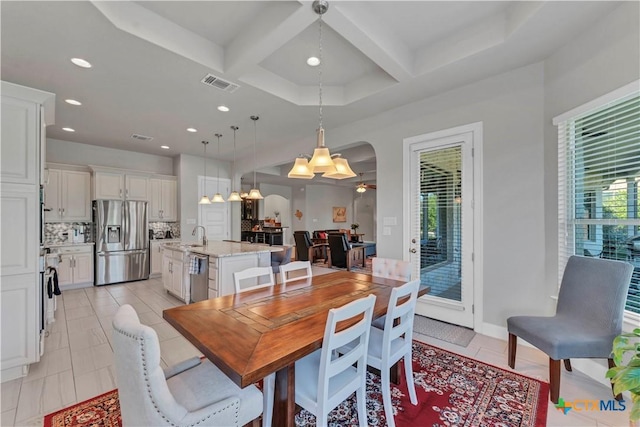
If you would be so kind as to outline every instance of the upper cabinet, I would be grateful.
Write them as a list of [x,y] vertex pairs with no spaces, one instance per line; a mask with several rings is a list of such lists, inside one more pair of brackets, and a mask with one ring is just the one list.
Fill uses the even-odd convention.
[[90,222],[91,218],[90,182],[90,172],[55,169],[48,169],[44,187],[45,195],[45,221],[49,222],[58,221],[67,221]]
[[116,171],[110,171],[94,170],[94,178],[93,199],[119,199],[149,201],[149,177],[142,175],[132,174]]
[[38,134],[38,107],[36,103],[2,95],[1,132],[2,150],[0,174],[2,182],[26,184],[38,184],[37,174],[38,170],[38,156],[37,150],[39,145],[37,140]]
[[155,178],[149,179],[149,221],[177,221],[177,182],[175,179]]

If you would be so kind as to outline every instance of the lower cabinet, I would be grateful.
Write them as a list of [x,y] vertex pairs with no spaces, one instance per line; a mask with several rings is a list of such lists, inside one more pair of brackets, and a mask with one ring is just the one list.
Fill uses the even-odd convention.
[[271,266],[270,253],[263,253],[257,254],[237,255],[217,258],[209,256],[209,298],[234,294],[235,292],[233,273],[253,267]]
[[[86,246],[77,247],[61,247],[57,249],[57,254],[59,261],[57,268],[58,278],[58,282],[62,290],[77,287],[81,285],[93,284],[94,280],[94,272],[93,253],[92,246]],[[57,256],[55,254],[47,256]]]
[[163,287],[170,293],[185,302],[189,300],[190,296],[189,287],[189,277],[187,273],[186,267],[188,267],[183,260],[183,252],[165,249],[162,256],[162,275]]
[[150,261],[150,277],[157,277],[162,276],[163,272],[163,253],[164,251],[162,247],[163,243],[168,243],[176,241],[179,241],[179,239],[172,240],[170,239],[166,239],[162,240],[150,240],[150,250],[151,254]]

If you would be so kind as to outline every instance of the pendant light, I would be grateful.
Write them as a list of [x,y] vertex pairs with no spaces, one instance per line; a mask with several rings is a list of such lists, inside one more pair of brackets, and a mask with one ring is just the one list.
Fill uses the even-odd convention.
[[360,173],[360,178],[361,180],[359,184],[357,185],[356,190],[359,193],[363,193],[367,191],[366,185],[362,179],[363,175],[363,173]]
[[332,156],[329,150],[325,145],[323,124],[322,117],[322,69],[323,65],[322,56],[322,16],[328,9],[328,1],[324,0],[315,0],[312,5],[314,12],[319,15],[319,64],[318,69],[319,91],[319,126],[317,130],[317,145],[310,161],[304,156],[297,157],[293,167],[288,175],[289,178],[310,179],[317,173],[323,173],[323,177],[338,179],[350,178],[357,175],[351,169],[346,159],[341,158],[337,155]]
[[264,198],[257,187],[256,182],[256,169],[257,165],[256,156],[257,132],[257,127],[256,123],[259,118],[258,116],[250,116],[250,118],[254,124],[254,148],[253,152],[254,156],[254,175],[253,186],[247,196],[247,199],[258,200]]
[[[217,171],[217,191],[215,195],[211,198],[211,202],[214,203],[224,203],[225,201],[219,191],[220,168],[220,166],[218,162]],[[214,135],[217,137],[217,154],[219,158],[220,151],[220,139],[222,135],[218,133]]]
[[207,193],[206,189],[207,185],[206,164],[206,149],[208,142],[209,141],[202,141],[202,143],[204,147],[204,157],[203,155],[204,163],[204,194],[201,198],[199,202],[199,204],[211,204],[211,202],[209,198],[206,194]]
[[242,199],[238,191],[233,190],[233,184],[235,177],[235,173],[236,151],[236,131],[240,128],[237,126],[232,126],[230,127],[233,131],[233,137],[234,145],[233,154],[232,179],[232,191],[229,196],[227,200],[231,202],[242,201]]

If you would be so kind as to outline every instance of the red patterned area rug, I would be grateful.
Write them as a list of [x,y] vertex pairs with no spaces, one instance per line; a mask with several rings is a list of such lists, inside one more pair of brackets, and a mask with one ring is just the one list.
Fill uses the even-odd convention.
[[[414,340],[413,347],[413,366],[418,402],[416,406],[411,405],[404,380],[399,386],[392,386],[392,399],[395,416],[395,422],[398,427],[412,427],[419,426],[442,427],[464,426],[523,427],[545,426],[548,406],[548,384],[540,381],[432,346]],[[117,390],[102,395],[46,416],[44,420],[44,427],[76,426],[121,426]],[[367,373],[367,406],[369,426],[385,426],[386,422],[380,388],[380,376]],[[354,395],[330,413],[329,425],[344,427],[358,427],[357,412]],[[303,409],[296,417],[296,426],[315,426],[315,417]]]

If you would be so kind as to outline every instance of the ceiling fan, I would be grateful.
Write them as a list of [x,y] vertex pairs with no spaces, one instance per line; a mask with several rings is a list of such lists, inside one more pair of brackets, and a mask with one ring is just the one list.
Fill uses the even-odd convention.
[[360,173],[361,180],[356,187],[356,191],[360,193],[364,193],[367,189],[371,189],[374,190],[378,187],[374,184],[365,184],[363,180],[362,179],[363,173]]

